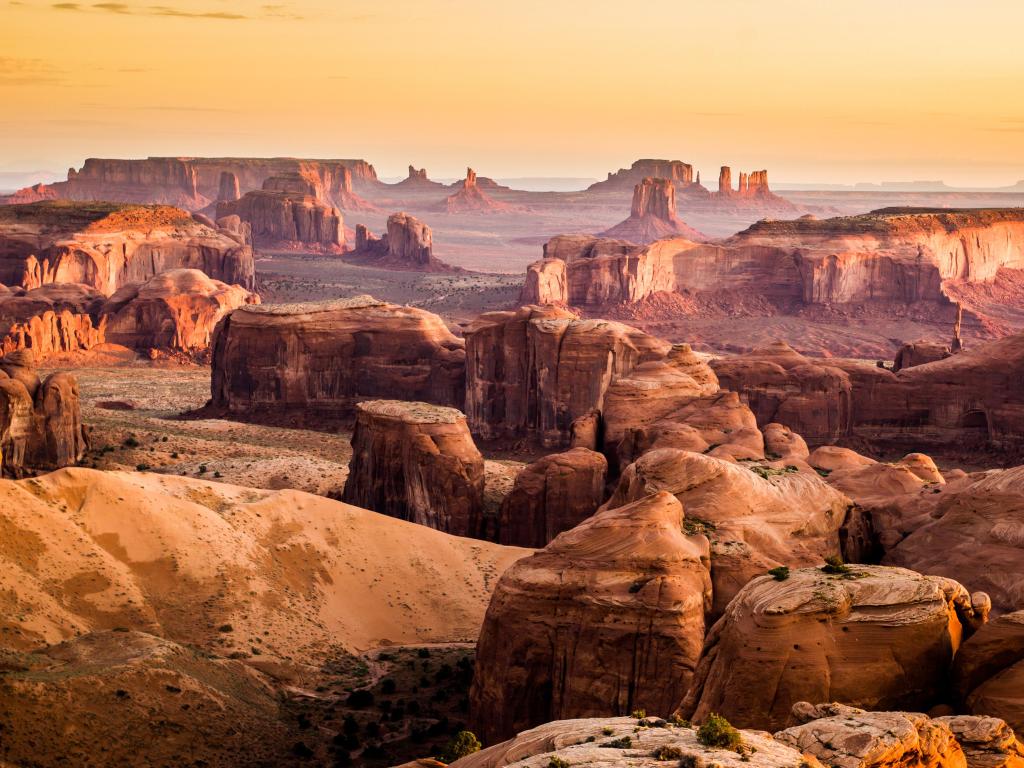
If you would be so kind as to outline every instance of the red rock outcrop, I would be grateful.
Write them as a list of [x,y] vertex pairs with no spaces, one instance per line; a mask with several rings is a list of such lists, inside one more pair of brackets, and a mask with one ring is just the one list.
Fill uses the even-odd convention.
[[693,183],[693,166],[678,160],[641,159],[636,161],[627,169],[620,169],[615,172],[609,172],[606,180],[594,183],[587,190],[594,191],[618,189],[628,190],[641,183],[644,178],[651,177],[666,179],[674,183],[687,184]]
[[764,198],[782,200],[770,191],[766,170],[753,171],[749,173],[742,172],[739,174],[738,189],[732,189],[732,175],[730,166],[722,166],[720,170],[718,189],[718,196],[726,198]]
[[662,239],[642,248],[623,248],[617,243],[602,245],[578,236],[562,237],[545,255],[566,261],[568,296],[556,298],[579,308],[598,308],[611,304],[638,302],[660,290],[707,298],[729,292],[762,297],[786,313],[818,305],[910,306],[918,302],[930,302],[932,315],[953,320],[957,308],[947,295],[956,284],[992,281],[1000,268],[1024,269],[1024,213],[1019,209],[944,210],[940,209],[884,209],[867,214],[829,219],[764,220],[717,244],[697,244],[685,238]]
[[796,724],[791,708],[799,701],[839,702],[879,710],[926,710],[940,701],[950,678],[953,659],[964,635],[968,635],[987,618],[972,607],[972,598],[960,584],[950,579],[921,575],[905,569],[858,565],[845,574],[816,568],[794,569],[781,581],[766,574],[754,579],[741,590],[709,633],[694,680],[681,708],[683,716],[700,721],[715,711],[737,726],[775,730]]
[[750,579],[777,566],[805,566],[821,562],[826,557],[840,554],[840,532],[851,501],[810,472],[800,472],[761,463],[736,463],[727,459],[674,448],[657,448],[646,453],[623,470],[619,483],[604,508],[616,508],[657,492],[670,492],[684,505],[688,520],[711,537],[711,572],[714,585],[714,611],[719,614]]
[[644,178],[634,189],[630,218],[599,234],[599,237],[621,239],[640,244],[646,244],[665,237],[678,236],[697,241],[706,239],[704,235],[683,222],[676,214],[675,187],[671,180],[660,178]]
[[523,288],[520,293],[519,301],[520,305],[541,305],[545,304],[566,305],[568,301],[568,290],[566,264],[561,259],[545,258],[539,261],[531,263],[528,267]]
[[484,461],[472,440],[464,415],[456,409],[419,402],[387,400],[359,402],[352,439],[352,457],[342,497],[344,502],[455,535],[480,538],[484,531],[483,509]]
[[216,202],[232,202],[240,199],[240,187],[238,178],[235,173],[228,171],[222,171],[220,175],[219,186]]
[[191,352],[208,349],[215,327],[225,314],[242,305],[259,303],[259,296],[237,285],[230,286],[208,277],[198,270],[180,269],[164,272],[143,283],[123,286],[106,301],[99,313],[103,317],[107,341],[136,349],[169,349]]
[[363,224],[357,225],[355,249],[345,257],[348,260],[389,268],[434,272],[460,271],[455,267],[450,266],[433,255],[432,232],[429,226],[410,214],[399,212],[388,217],[386,234],[377,239]]
[[19,477],[32,469],[50,470],[75,464],[82,458],[87,447],[87,440],[82,421],[77,379],[68,373],[54,373],[41,380],[35,372],[33,353],[26,349],[10,353],[0,359],[0,470],[4,475]]
[[559,718],[618,715],[638,709],[669,712],[688,686],[704,633],[704,614],[710,599],[710,582],[707,569],[708,543],[704,535],[683,535],[684,510],[672,496],[664,492],[628,506],[601,512],[561,535],[533,556],[518,561],[502,575],[492,596],[477,646],[476,667],[470,697],[470,721],[485,744],[509,737],[526,728]]
[[605,498],[605,481],[608,465],[603,455],[583,447],[576,447],[566,452],[547,455],[525,467],[516,476],[513,487],[502,503],[498,521],[497,541],[502,544],[538,548],[543,547],[559,534],[574,527],[594,514]]
[[776,422],[787,426],[812,443],[828,442],[848,434],[851,426],[852,387],[848,374],[842,369],[802,356],[784,342],[777,342],[769,346],[742,355],[719,357],[710,362],[723,389],[738,392],[754,413],[760,426]]
[[249,225],[254,243],[259,247],[310,250],[332,253],[344,251],[345,235],[342,215],[338,209],[323,202],[324,191],[317,177],[296,173],[267,178],[261,190],[248,192],[237,201],[217,203],[217,219],[233,215]]
[[1001,616],[988,623],[964,643],[957,655],[954,668],[954,690],[960,703],[968,712],[1001,718],[1019,733],[1024,733],[1024,610]]
[[213,278],[252,289],[255,281],[253,251],[236,233],[202,224],[185,211],[167,206],[141,206],[106,203],[79,203],[45,202],[29,205],[0,207],[0,282],[30,289],[53,283],[81,283],[108,295],[127,283],[144,281],[163,271],[179,268],[199,269]]
[[353,179],[351,170],[342,165],[337,171],[336,178],[333,186],[328,185],[329,194],[337,207],[343,210],[374,211],[378,210],[376,206],[355,193],[353,189]]
[[455,192],[449,196],[437,209],[450,214],[465,213],[480,213],[507,212],[517,210],[516,206],[495,200],[478,185],[476,173],[472,168],[467,168],[467,175]]
[[278,415],[344,418],[351,415],[354,403],[363,399],[393,398],[462,407],[465,394],[465,354],[463,341],[453,336],[441,318],[423,310],[389,304],[364,295],[350,299],[298,305],[243,306],[228,314],[217,327],[213,340],[212,405],[239,414],[251,414],[271,418]]
[[0,286],[0,356],[23,348],[30,349],[39,362],[52,354],[87,350],[105,341],[105,322],[95,320],[106,297],[93,288],[78,284],[50,284],[28,291],[13,292]]
[[416,190],[436,190],[445,186],[439,182],[428,179],[426,168],[416,169],[413,165],[408,165],[408,176],[393,186],[397,188]]
[[537,438],[545,446],[568,446],[574,420],[602,407],[605,394],[615,377],[624,375],[645,361],[662,359],[672,349],[670,344],[623,324],[596,320],[579,320],[566,310],[555,307],[526,306],[518,310],[484,313],[466,331],[466,411],[472,431],[486,438]]

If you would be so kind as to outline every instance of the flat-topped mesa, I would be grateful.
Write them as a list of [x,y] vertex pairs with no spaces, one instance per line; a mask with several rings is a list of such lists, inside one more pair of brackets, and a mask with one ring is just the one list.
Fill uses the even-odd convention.
[[351,171],[348,167],[340,166],[335,173],[333,184],[328,186],[329,195],[337,207],[343,210],[376,211],[377,207],[353,192],[353,176]]
[[812,305],[869,305],[877,307],[932,302],[934,314],[951,323],[958,310],[949,295],[959,282],[980,283],[995,280],[999,269],[1024,269],[1024,209],[943,210],[939,209],[883,209],[867,214],[827,219],[764,220],[716,244],[696,243],[683,237],[659,240],[641,248],[619,249],[617,243],[602,244],[581,236],[561,236],[546,251],[566,262],[567,305],[596,310],[606,305],[638,302],[661,290],[711,298],[722,292],[760,297],[788,313]]
[[203,351],[209,348],[216,325],[227,312],[246,304],[259,304],[260,297],[237,285],[230,286],[210,278],[198,270],[181,269],[164,272],[141,284],[132,284],[122,287],[107,300],[99,313],[103,320],[107,341],[136,349],[169,349],[187,352]]
[[949,683],[954,656],[961,642],[988,618],[984,594],[971,595],[955,580],[921,575],[905,569],[866,565],[792,569],[785,579],[763,574],[746,584],[709,632],[693,683],[681,707],[682,716],[701,721],[714,711],[736,725],[774,731],[797,723],[791,708],[799,701],[845,702],[868,709],[897,709],[922,712],[941,702]]
[[219,187],[217,197],[217,202],[232,202],[239,199],[240,195],[240,189],[238,177],[235,173],[228,171],[222,171],[220,175]]
[[460,271],[433,256],[432,245],[432,232],[429,226],[410,214],[399,212],[391,215],[387,222],[387,233],[378,239],[364,224],[357,225],[355,249],[345,257],[354,261],[392,268],[434,272]]
[[640,159],[633,162],[630,168],[608,173],[608,179],[592,184],[587,191],[593,191],[631,188],[650,177],[666,179],[674,184],[683,185],[689,185],[694,183],[693,165],[676,160],[650,159]]
[[626,374],[642,362],[666,357],[672,345],[624,324],[600,320],[580,320],[567,310],[553,306],[528,306],[512,311],[489,312],[478,317],[466,331],[466,411],[472,431],[485,438],[538,439],[544,446],[567,447],[575,420],[603,407],[605,393],[615,376]]
[[437,209],[451,214],[462,213],[481,213],[511,211],[518,210],[516,206],[497,201],[485,192],[478,183],[476,172],[471,168],[467,168],[466,178],[460,183],[455,192],[450,195]]
[[0,357],[0,476],[22,477],[31,470],[50,470],[75,464],[84,456],[88,442],[82,422],[77,378],[67,373],[53,373],[41,380],[35,370],[34,353],[29,349],[22,349]]
[[251,289],[255,280],[252,248],[236,233],[204,223],[183,210],[167,206],[144,206],[129,204],[55,201],[23,205],[0,207],[0,283],[31,289],[53,283],[82,283],[108,295],[127,283],[144,281],[162,271],[179,268],[200,269],[212,278]]
[[480,538],[483,533],[484,460],[474,444],[464,415],[456,409],[419,402],[374,399],[356,405],[356,419],[352,439],[352,458],[342,497],[344,502],[455,535]]
[[290,173],[267,178],[262,190],[248,192],[238,200],[217,203],[217,219],[237,215],[241,221],[249,225],[254,243],[259,247],[309,250],[335,253],[345,251],[345,235],[342,215],[338,209],[324,202],[324,189],[318,177],[310,174]]
[[618,238],[641,244],[645,244],[665,237],[678,236],[697,241],[706,239],[704,235],[686,224],[677,216],[675,186],[670,179],[646,177],[634,187],[630,218],[599,234],[600,237]]
[[95,319],[105,299],[104,295],[89,286],[77,284],[50,284],[26,292],[21,289],[13,291],[0,285],[0,356],[22,349],[30,349],[38,363],[50,355],[87,350],[105,341],[105,321]]
[[684,508],[669,494],[662,492],[621,508],[600,512],[556,538],[541,551],[517,561],[499,580],[491,599],[477,645],[475,673],[470,694],[470,720],[475,732],[487,743],[495,743],[529,727],[560,718],[614,716],[638,710],[669,712],[675,708],[690,682],[703,639],[711,589],[708,567],[708,538],[683,534]]
[[453,335],[440,317],[420,309],[390,304],[365,295],[350,299],[306,304],[240,307],[227,315],[218,326],[213,340],[212,405],[234,413],[272,419],[279,415],[295,418],[349,418],[357,401],[384,397],[426,402],[462,408],[465,395],[465,353],[463,341]]

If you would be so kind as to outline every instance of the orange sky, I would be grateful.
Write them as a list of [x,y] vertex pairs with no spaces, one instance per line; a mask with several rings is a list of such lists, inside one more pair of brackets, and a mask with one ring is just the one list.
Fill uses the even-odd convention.
[[0,1],[0,170],[64,169],[88,156],[203,155],[285,155],[366,158],[385,176],[401,175],[410,161],[437,176],[458,175],[468,163],[489,176],[550,175],[599,177],[642,156],[687,160],[714,178],[721,163],[747,169],[768,167],[773,181],[841,182],[940,178],[955,184],[1004,185],[1024,178],[1024,3],[1019,0],[646,0],[630,2],[599,0],[394,0],[354,1],[152,0],[166,3]]

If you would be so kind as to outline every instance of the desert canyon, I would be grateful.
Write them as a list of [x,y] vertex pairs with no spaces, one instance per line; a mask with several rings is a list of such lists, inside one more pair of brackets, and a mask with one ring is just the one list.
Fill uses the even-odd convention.
[[[1024,768],[1024,186],[955,188],[926,183],[794,184],[794,159],[770,142],[773,110],[736,121],[705,93],[691,97],[666,156],[613,131],[612,109],[631,115],[639,133],[674,122],[664,94],[661,112],[641,111],[611,78],[589,120],[623,158],[598,178],[507,176],[485,147],[505,143],[544,162],[594,138],[583,131],[545,147],[529,146],[526,116],[495,129],[488,103],[503,81],[433,104],[433,69],[407,73],[403,92],[359,98],[318,84],[324,49],[310,36],[301,72],[284,51],[287,24],[309,21],[287,4],[248,9],[58,3],[67,18],[265,25],[283,50],[265,51],[289,86],[265,77],[266,92],[293,93],[327,113],[332,98],[352,113],[330,123],[330,157],[246,156],[251,136],[275,133],[274,152],[319,153],[312,122],[253,121],[238,119],[227,144],[184,141],[173,150],[160,136],[162,107],[147,105],[146,157],[90,156],[60,175],[0,175],[0,768],[265,768],[311,766],[392,768]],[[473,144],[446,135],[444,155],[429,149],[433,118],[447,111],[481,134]],[[215,75],[223,106],[193,106],[195,126],[226,113],[242,67]],[[357,50],[375,13],[331,36],[331,47]],[[438,65],[465,52],[416,33],[424,55]],[[565,62],[545,72],[574,88],[599,76]],[[362,62],[328,78],[345,84],[382,75]],[[0,92],[27,78],[0,56]],[[487,71],[489,37],[461,41]],[[382,131],[378,142],[348,138],[368,118]],[[382,129],[394,108],[410,150]],[[713,117],[730,127],[687,143]],[[781,91],[764,60],[763,94]],[[744,60],[773,37],[742,42]],[[543,104],[552,125],[564,119],[559,103]],[[399,58],[397,38],[376,42]],[[594,43],[593,56],[622,58]]]

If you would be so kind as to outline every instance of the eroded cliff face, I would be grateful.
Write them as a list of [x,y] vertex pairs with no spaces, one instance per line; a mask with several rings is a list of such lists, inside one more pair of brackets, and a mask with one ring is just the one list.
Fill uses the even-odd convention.
[[399,212],[388,217],[386,234],[378,238],[365,226],[361,224],[356,226],[356,241],[354,251],[345,258],[355,261],[390,268],[437,272],[458,270],[435,257],[433,251],[432,230],[426,223],[407,213]]
[[12,291],[0,285],[0,355],[23,349],[30,349],[38,362],[53,354],[87,350],[105,341],[105,322],[96,317],[106,297],[94,289],[78,284],[51,284],[29,291],[20,290]]
[[476,668],[470,696],[470,717],[474,729],[487,744],[507,738],[526,728],[558,718],[618,715],[638,709],[671,712],[689,684],[704,634],[704,614],[709,604],[708,539],[702,535],[687,536],[682,532],[683,508],[670,494],[661,493],[626,507],[601,512],[561,535],[536,554],[516,562],[500,579],[488,609],[477,647]]
[[248,192],[238,200],[217,203],[217,219],[234,215],[249,226],[254,243],[259,247],[310,250],[326,252],[342,252],[345,247],[345,235],[342,215],[338,209],[324,202],[325,192],[319,177],[308,174],[294,173],[270,177],[265,181],[261,190]]
[[439,317],[423,310],[391,304],[365,296],[312,304],[240,307],[227,315],[218,326],[213,341],[212,403],[235,413],[272,417],[279,413],[299,416],[348,418],[357,401],[384,397],[463,407],[465,388],[465,354],[463,341],[455,337]]
[[483,507],[484,462],[471,437],[464,415],[456,409],[419,402],[388,400],[374,400],[358,404],[352,443],[353,454],[341,501],[459,536],[481,538],[484,533]]
[[609,172],[606,180],[594,184],[589,187],[589,191],[597,191],[607,189],[629,189],[642,182],[645,177],[663,178],[675,183],[689,184],[693,182],[694,170],[691,164],[676,160],[641,159],[636,161],[627,169],[620,169],[615,172]]
[[569,305],[585,307],[640,301],[658,290],[706,294],[730,290],[762,296],[788,310],[802,306],[835,304],[935,302],[955,316],[955,309],[944,289],[949,282],[983,282],[993,280],[1000,268],[1024,269],[1024,213],[1017,209],[962,211],[915,209],[885,209],[862,215],[821,220],[807,217],[790,221],[763,221],[717,244],[696,244],[684,238],[657,241],[643,249],[625,248],[612,241],[602,243],[571,235],[553,239],[544,256],[564,260]]
[[466,412],[473,432],[487,438],[535,438],[547,446],[568,446],[574,421],[600,408],[613,378],[626,373],[644,361],[663,358],[671,349],[670,344],[625,325],[609,321],[580,320],[566,310],[551,306],[527,306],[514,311],[484,313],[466,330]]
[[22,206],[0,207],[0,283],[32,289],[53,283],[81,283],[108,295],[127,283],[142,282],[163,271],[180,268],[199,269],[211,277],[251,289],[255,281],[253,252],[242,236],[229,230],[211,227],[179,209],[166,206],[138,206],[103,203],[72,203],[49,202]]

